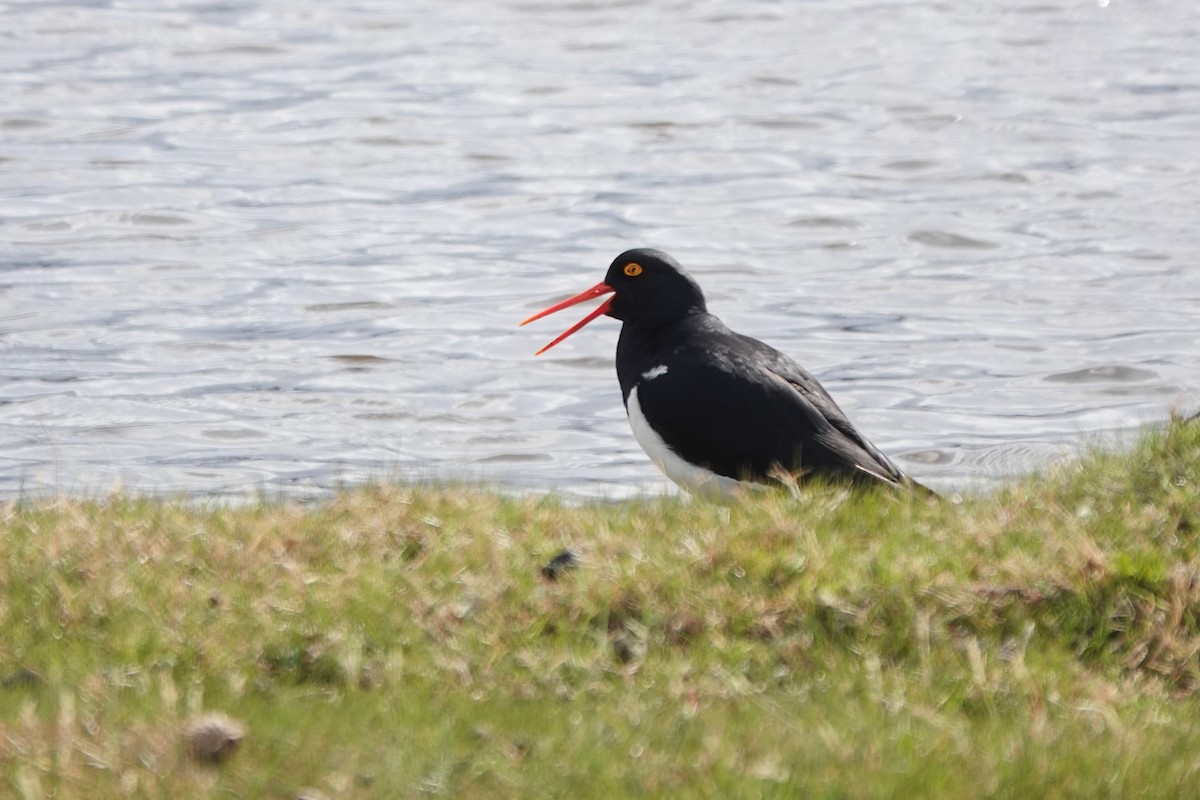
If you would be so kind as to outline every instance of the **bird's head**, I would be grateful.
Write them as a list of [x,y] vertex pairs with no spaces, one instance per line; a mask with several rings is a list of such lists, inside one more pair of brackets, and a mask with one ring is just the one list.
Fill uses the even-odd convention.
[[702,291],[688,273],[668,254],[654,249],[640,248],[624,252],[613,261],[603,281],[587,290],[539,312],[519,324],[523,325],[592,298],[612,294],[599,307],[540,350],[538,356],[571,335],[601,315],[607,315],[631,324],[655,326],[675,321],[690,314],[705,312],[706,306]]

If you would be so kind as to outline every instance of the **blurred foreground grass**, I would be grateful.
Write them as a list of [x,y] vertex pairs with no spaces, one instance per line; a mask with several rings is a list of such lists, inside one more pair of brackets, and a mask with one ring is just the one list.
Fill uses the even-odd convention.
[[[0,530],[0,797],[538,797],[1200,797],[1200,424],[1175,422],[1122,454],[1104,454],[960,504],[820,487],[725,507],[663,498],[580,506],[542,497],[508,497],[479,488],[377,486],[348,492],[317,508],[282,503],[232,509],[127,497],[8,506]],[[189,760],[181,732],[190,716],[220,710],[245,725],[246,737],[232,757],[217,766]],[[580,566],[549,580],[539,570],[565,547],[579,552]]]

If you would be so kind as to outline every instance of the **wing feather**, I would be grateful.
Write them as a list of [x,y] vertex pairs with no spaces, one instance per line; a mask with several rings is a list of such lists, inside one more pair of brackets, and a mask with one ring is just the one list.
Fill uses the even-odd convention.
[[639,401],[643,415],[669,446],[684,459],[731,478],[768,482],[778,469],[839,475],[851,479],[871,478],[898,486],[906,480],[900,470],[854,428],[850,421],[815,378],[791,359],[757,340],[731,333],[727,339],[709,342],[703,353],[680,348],[672,354],[672,367],[659,377],[639,383]]

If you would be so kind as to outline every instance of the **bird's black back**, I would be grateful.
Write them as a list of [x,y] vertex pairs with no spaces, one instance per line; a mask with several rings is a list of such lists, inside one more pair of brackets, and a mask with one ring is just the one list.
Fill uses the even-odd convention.
[[651,426],[679,457],[727,477],[767,482],[780,467],[797,475],[813,474],[856,481],[879,481],[896,485],[911,483],[895,464],[863,437],[815,378],[790,358],[758,340],[731,331],[717,317],[702,311],[650,329],[626,319],[617,348],[617,372],[626,405],[631,391],[637,387],[639,406]]

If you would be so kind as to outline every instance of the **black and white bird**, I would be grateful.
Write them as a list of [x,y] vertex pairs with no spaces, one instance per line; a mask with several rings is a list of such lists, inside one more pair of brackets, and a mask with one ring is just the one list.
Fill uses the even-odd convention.
[[792,359],[758,340],[734,332],[707,310],[706,300],[696,281],[668,254],[652,249],[633,249],[614,259],[602,283],[527,318],[522,325],[590,299],[610,295],[598,308],[537,352],[538,356],[603,314],[623,321],[616,352],[616,369],[629,421],[637,441],[653,461],[672,481],[692,493],[726,495],[772,483],[793,486],[808,475],[860,484],[883,484],[926,492],[858,431],[818,381]]

